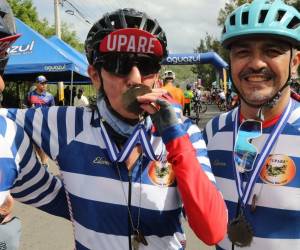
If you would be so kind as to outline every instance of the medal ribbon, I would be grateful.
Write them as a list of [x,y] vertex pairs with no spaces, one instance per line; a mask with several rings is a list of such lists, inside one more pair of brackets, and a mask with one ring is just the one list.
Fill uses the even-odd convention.
[[[234,169],[235,179],[238,195],[243,206],[246,206],[256,182],[259,173],[271,151],[274,145],[285,126],[290,116],[292,110],[293,104],[292,100],[290,99],[289,103],[280,117],[279,120],[268,137],[260,153],[255,160],[254,165],[254,169],[249,181],[244,189],[240,174],[234,160],[234,155],[232,158]],[[233,153],[234,151],[235,140],[237,136],[238,123],[240,111],[240,107],[236,113],[234,126],[233,143]]]
[[132,134],[128,139],[124,145],[124,146],[121,151],[119,151],[115,143],[111,141],[111,140],[108,134],[102,121],[100,120],[101,133],[108,152],[109,157],[112,162],[124,162],[132,151],[136,144],[141,144],[143,151],[147,158],[158,161],[162,159],[162,155],[157,156],[155,155],[151,144],[148,138],[147,137],[147,133],[144,125],[140,123],[137,125]]

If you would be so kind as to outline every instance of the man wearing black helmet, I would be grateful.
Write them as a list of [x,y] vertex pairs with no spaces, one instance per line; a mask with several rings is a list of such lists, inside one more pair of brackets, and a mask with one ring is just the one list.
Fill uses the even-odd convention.
[[300,54],[298,50],[300,46],[300,13],[294,8],[279,0],[272,1],[260,0],[254,0],[251,4],[247,3],[233,11],[227,18],[222,36],[222,45],[229,50],[230,60],[230,73],[232,82],[239,96],[241,104],[232,111],[221,115],[208,123],[205,130],[205,138],[207,142],[209,155],[214,173],[217,177],[218,184],[225,198],[229,212],[228,236],[219,244],[218,249],[251,249],[255,250],[272,249],[300,249],[299,223],[300,219],[300,201],[299,190],[300,176],[297,169],[300,165],[300,152],[298,148],[300,135],[299,131],[300,103],[292,98],[289,85],[291,76],[296,74],[300,61]]
[[[85,47],[89,65],[88,71],[93,84],[99,92],[96,108],[59,107],[37,110],[17,111],[11,110],[7,115],[15,119],[31,133],[33,139],[48,155],[57,160],[60,167],[69,206],[59,203],[56,196],[46,194],[42,208],[53,214],[67,217],[69,213],[73,223],[77,249],[184,249],[186,244],[180,220],[183,204],[190,225],[199,238],[207,244],[214,244],[224,237],[227,221],[227,212],[222,197],[216,188],[200,130],[185,117],[180,116],[181,110],[175,110],[172,106],[173,101],[165,89],[153,88],[157,83],[160,63],[167,54],[167,44],[165,34],[157,21],[134,9],[124,9],[107,14],[93,25],[87,36]],[[47,180],[41,176],[25,187],[16,183],[10,192],[18,199],[22,200],[24,195],[35,200],[35,194]],[[24,172],[32,176],[30,169],[22,169],[17,176],[21,180]],[[53,186],[54,191],[63,188]],[[34,188],[37,181],[38,189]]]

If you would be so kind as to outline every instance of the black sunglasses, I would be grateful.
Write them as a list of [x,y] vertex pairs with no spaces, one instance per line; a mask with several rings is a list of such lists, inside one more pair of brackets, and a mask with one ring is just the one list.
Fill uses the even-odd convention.
[[142,76],[148,76],[156,73],[160,70],[160,66],[159,59],[154,56],[144,54],[124,53],[110,53],[103,56],[98,62],[99,66],[101,66],[108,72],[122,77],[127,76],[130,72],[133,66],[136,66],[139,70]]

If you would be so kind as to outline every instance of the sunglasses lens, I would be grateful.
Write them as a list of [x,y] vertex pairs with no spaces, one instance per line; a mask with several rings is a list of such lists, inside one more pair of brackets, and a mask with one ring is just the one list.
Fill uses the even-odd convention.
[[234,149],[234,160],[237,166],[241,172],[247,171],[251,171],[253,168],[253,164],[256,158],[257,154],[257,150],[255,146],[250,143],[250,140],[258,137],[262,135],[262,127],[261,122],[253,120],[245,120],[240,126],[238,130],[237,136]]
[[158,60],[153,57],[145,55],[138,55],[132,54],[126,53],[128,54],[109,54],[104,56],[102,65],[105,70],[113,74],[115,74],[121,76],[125,76],[129,74],[133,66],[135,66],[139,69],[142,76],[145,76],[156,73],[159,71],[160,67]]

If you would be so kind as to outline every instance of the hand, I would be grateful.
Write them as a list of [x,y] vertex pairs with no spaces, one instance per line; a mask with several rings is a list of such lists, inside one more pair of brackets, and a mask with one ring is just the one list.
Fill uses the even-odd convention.
[[2,224],[8,222],[10,219],[11,221],[11,213],[13,208],[14,200],[12,196],[10,195],[8,195],[5,201],[0,208],[0,224]]
[[168,128],[175,125],[179,124],[179,122],[176,114],[172,106],[168,100],[171,100],[171,97],[168,95],[166,90],[162,89],[152,89],[154,90],[150,93],[142,96],[137,97],[137,99],[140,103],[144,103],[140,106],[142,108],[151,115],[151,119],[161,135]]

